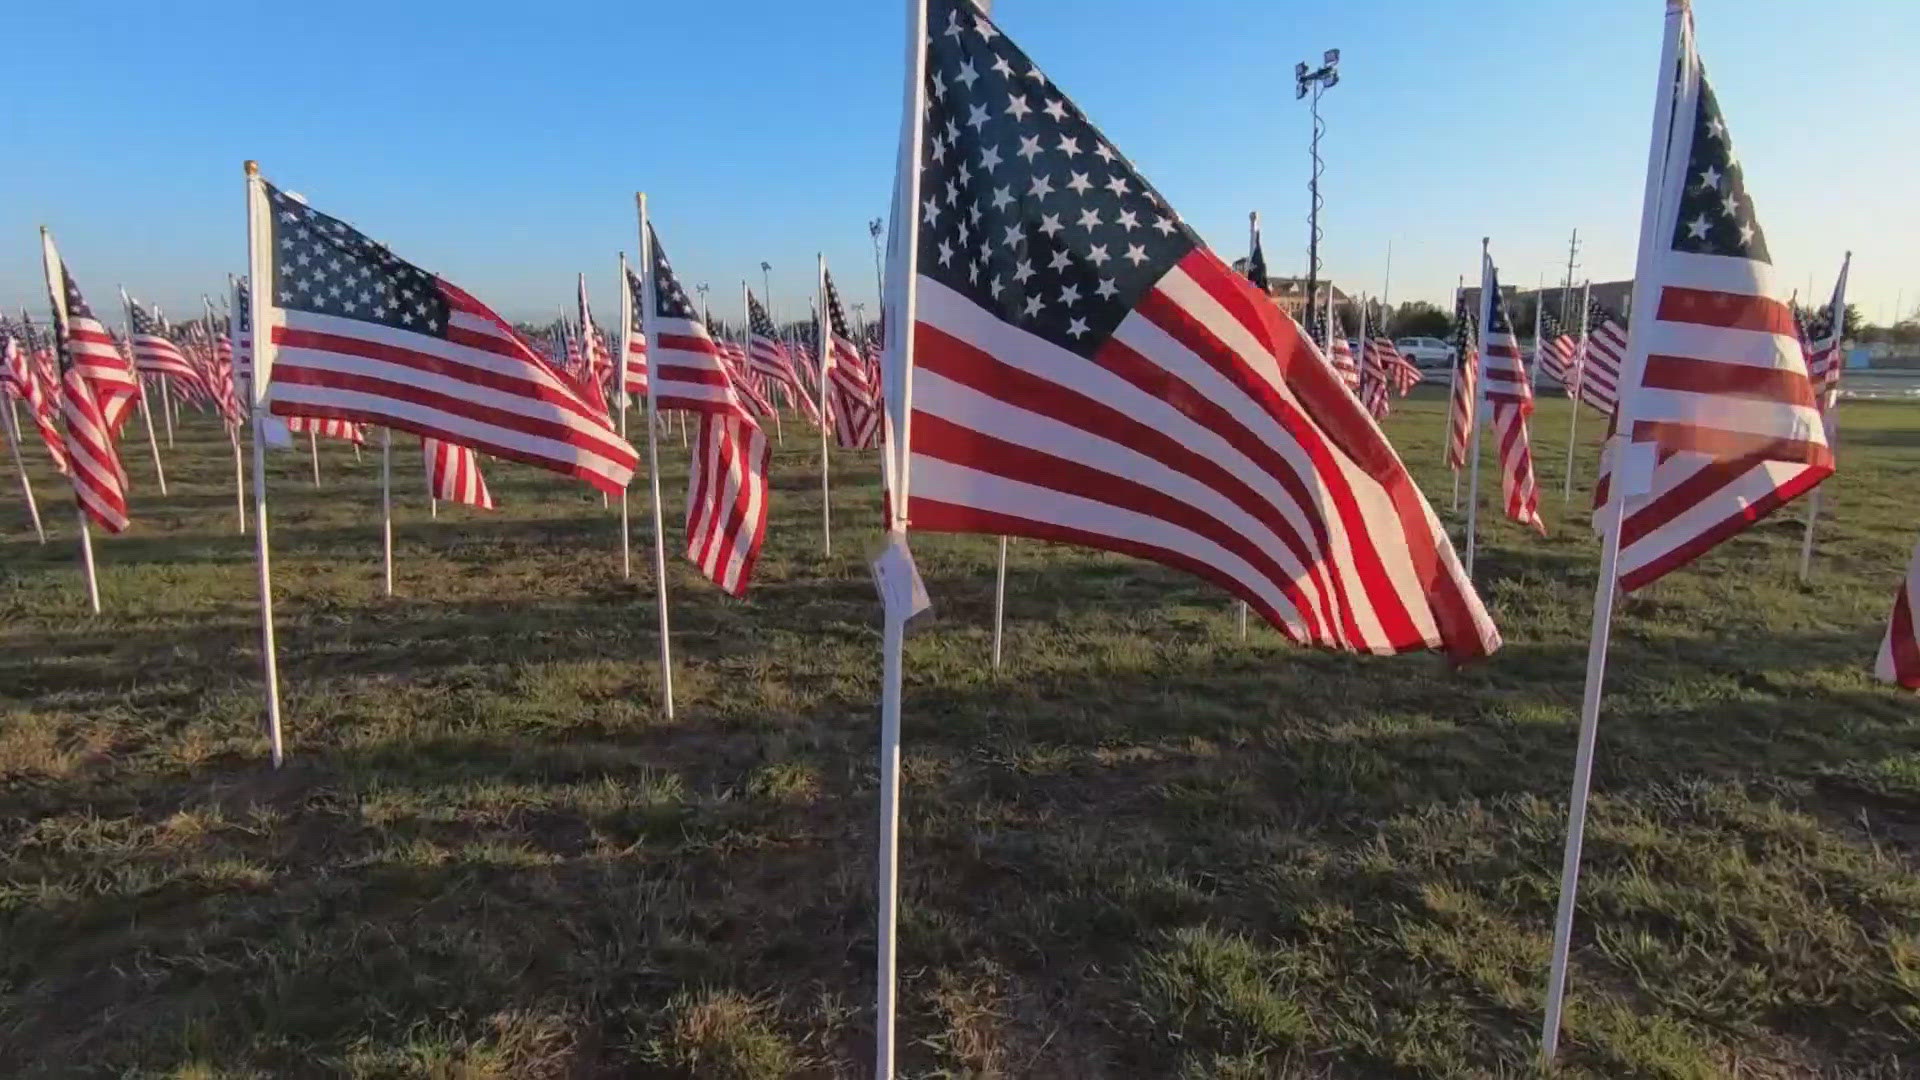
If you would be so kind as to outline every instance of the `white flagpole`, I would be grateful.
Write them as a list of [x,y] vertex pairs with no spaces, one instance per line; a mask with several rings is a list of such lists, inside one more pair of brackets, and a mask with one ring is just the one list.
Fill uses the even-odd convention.
[[[1442,449],[1443,463],[1451,466],[1452,404],[1462,357],[1456,356],[1454,361],[1449,367],[1447,406],[1443,411],[1443,432]],[[1452,470],[1452,512],[1457,514],[1460,507],[1460,471],[1456,468]],[[1463,276],[1458,276],[1453,308],[1455,315],[1459,313],[1460,306],[1459,302],[1464,280]],[[1464,342],[1464,335],[1456,328],[1455,339]]]
[[1577,421],[1584,392],[1584,379],[1590,333],[1589,318],[1590,282],[1584,283],[1580,308],[1580,330],[1574,365],[1572,392],[1569,397],[1572,407],[1570,416],[1566,466],[1563,487],[1563,506],[1570,502],[1575,460]]
[[391,500],[391,429],[382,427],[382,527],[384,592],[390,598],[394,593],[394,575]]
[[163,375],[157,378],[160,387],[161,399],[161,410],[163,417],[167,444],[169,449],[174,449],[174,410],[170,392],[170,379]]
[[[1551,1067],[1556,1052],[1565,1000],[1566,978],[1593,758],[1618,574],[1618,561],[1626,502],[1641,479],[1627,459],[1628,436],[1615,435],[1609,448],[1612,465],[1600,574],[1597,580],[1579,736],[1570,798],[1569,817],[1541,1042],[1541,1060]],[[1690,97],[1677,102],[1675,71],[1681,55],[1683,34],[1690,34],[1688,0],[1668,0],[1662,51],[1656,78],[1656,96],[1626,351],[1621,368],[1614,431],[1631,432],[1631,397],[1644,369],[1645,328],[1654,307],[1653,256],[1665,223],[1662,211],[1670,175],[1684,171],[1685,140],[1672,140],[1671,125],[1676,108],[1690,104]]]
[[[251,371],[248,389],[253,414],[252,439],[256,529],[256,548],[261,617],[263,680],[271,760],[276,769],[284,762],[284,751],[272,601],[265,464],[265,405],[274,349],[265,311],[264,289],[248,288],[248,321],[252,328]],[[264,232],[267,211],[256,162],[245,162],[247,185],[249,281],[267,282],[272,280]]]
[[140,374],[133,356],[134,349],[131,300],[122,286],[120,292],[123,303],[123,313],[126,323],[127,361],[132,369],[139,394],[138,404],[145,428],[156,473],[157,485],[162,496],[167,495],[167,486],[148,401],[146,381]]
[[1003,534],[999,539],[992,644],[992,670],[997,672],[1001,669],[1005,603],[1005,593],[1008,547],[1008,538]]
[[[245,470],[239,440],[239,424],[229,426],[230,441],[233,449],[236,487],[236,507],[238,527],[241,535],[247,532],[245,501]],[[214,319],[210,299],[203,294],[204,323],[209,356],[215,355],[217,348],[217,325]],[[230,333],[230,349],[237,349],[237,343]],[[236,381],[235,393],[240,392]],[[237,351],[233,356],[237,360]]]
[[[1477,364],[1479,377],[1475,381],[1471,413],[1473,424],[1464,567],[1469,580],[1473,578],[1477,543],[1477,518],[1479,506],[1479,483],[1483,436],[1482,404],[1485,400],[1485,364]],[[1491,313],[1489,240],[1483,236],[1483,252],[1478,341],[1485,341]],[[1477,359],[1484,359],[1485,348],[1477,349]]]
[[[620,357],[617,367],[616,390],[619,407],[619,429],[622,440],[628,439],[628,418],[630,399],[627,387],[628,368],[631,362],[632,326],[632,300],[628,266],[623,252],[619,253],[620,327],[619,341]],[[630,483],[621,490],[620,517],[620,533],[623,579],[632,579],[632,558],[630,534],[630,516],[628,492]]]
[[[1834,422],[1834,414],[1838,401],[1837,389],[1844,358],[1840,353],[1841,341],[1844,328],[1845,294],[1851,258],[1850,250],[1845,256],[1837,287],[1830,306],[1830,325],[1834,343],[1835,355],[1832,361],[1835,366],[1834,391],[1827,395],[1823,415],[1829,447],[1833,447],[1837,437],[1837,426]],[[1815,487],[1809,492],[1799,567],[1799,580],[1804,583],[1810,580],[1811,564],[1815,527],[1820,511],[1824,483]]]
[[[888,415],[885,427],[887,488],[891,494],[889,535],[905,551],[910,492],[912,364],[915,323],[917,243],[916,212],[920,188],[919,151],[924,124],[923,93],[927,23],[925,0],[908,0],[904,99],[890,243],[889,283],[880,301],[890,307],[882,388]],[[897,948],[901,698],[905,621],[911,614],[901,605],[889,603],[884,624],[880,746],[880,797],[877,859],[876,1039],[874,1075],[877,1080],[891,1080],[894,1071],[897,988]]]
[[[658,366],[649,371],[647,398],[648,462],[653,520],[654,558],[659,635],[662,708],[664,717],[670,721],[674,715],[669,615],[664,540],[664,531],[657,448],[658,414],[657,396]],[[642,270],[642,328],[650,364],[657,355],[655,280],[646,193],[635,193],[639,227],[639,254]]]
[[824,555],[831,557],[831,508],[829,478],[829,441],[828,430],[831,426],[828,391],[828,371],[832,356],[831,329],[825,290],[825,270],[824,255],[817,253],[817,294],[815,307],[818,369],[819,373],[818,398],[821,416],[821,448],[820,452],[823,542]]
[[321,486],[320,467],[317,451],[317,434],[310,429],[308,433],[313,486],[317,487]]

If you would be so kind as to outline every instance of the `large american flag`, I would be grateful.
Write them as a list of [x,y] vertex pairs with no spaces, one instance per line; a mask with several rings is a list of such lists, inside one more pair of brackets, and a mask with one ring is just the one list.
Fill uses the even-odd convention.
[[1615,479],[1627,481],[1618,566],[1620,588],[1631,592],[1689,562],[1817,484],[1833,471],[1833,460],[1789,306],[1775,297],[1769,255],[1722,112],[1696,55],[1690,13],[1681,21],[1681,64],[1661,197],[1653,223],[1657,246],[1638,286],[1651,299],[1634,310],[1633,354],[1625,367],[1613,431],[1628,444],[1609,454],[1597,497],[1604,507]]
[[763,542],[768,512],[770,447],[763,432],[743,402],[719,348],[673,272],[656,232],[648,226],[654,306],[649,353],[655,409],[680,409],[699,413],[699,433],[690,459],[686,530],[686,555],[705,575],[733,596],[745,596]]
[[1504,511],[1509,519],[1546,533],[1538,511],[1538,493],[1531,454],[1527,420],[1534,408],[1532,386],[1491,258],[1484,261],[1482,296],[1489,316],[1480,342],[1481,378],[1484,382],[1484,394],[1491,407],[1491,421],[1500,469]]
[[172,379],[177,384],[197,382],[198,374],[156,316],[130,296],[126,300],[129,321],[130,339],[135,367],[139,373]]
[[501,457],[572,475],[610,494],[621,491],[631,479],[638,456],[609,423],[519,337],[504,320],[459,288],[400,259],[341,221],[320,212],[263,182],[273,278],[267,311],[276,354],[271,364],[272,409],[276,415],[332,416],[458,443]]
[[429,493],[436,500],[462,503],[483,509],[494,509],[495,505],[480,469],[477,455],[470,447],[424,436],[421,445]]
[[1459,660],[1490,653],[1500,639],[1427,504],[1383,436],[1289,319],[1209,250],[1113,146],[1001,31],[966,0],[928,0],[924,136],[917,155],[920,174],[909,502],[905,516],[918,529],[1027,536],[1125,553],[1184,569],[1222,585],[1296,642],[1374,654],[1442,647]]
[[128,527],[127,478],[114,444],[118,428],[138,393],[131,364],[121,355],[109,333],[91,311],[56,250],[50,234],[43,233],[45,262],[53,319],[53,337],[60,374],[60,409],[65,428],[64,449],[77,502],[88,521],[113,534]]
[[1882,680],[1910,689],[1920,690],[1920,628],[1916,627],[1914,612],[1920,604],[1920,547],[1917,547],[1910,561],[1907,573],[1896,592],[1894,603],[1876,664],[1876,676]]
[[1449,466],[1456,471],[1466,468],[1477,419],[1479,360],[1476,339],[1475,315],[1470,311],[1465,292],[1457,296],[1453,322],[1454,373],[1449,411],[1447,458]]
[[1620,370],[1627,343],[1627,328],[1621,320],[1597,300],[1589,300],[1584,347],[1581,351],[1576,379],[1579,398],[1608,417],[1613,415],[1617,405]]
[[830,344],[822,352],[822,363],[826,365],[828,411],[837,446],[848,449],[871,448],[878,445],[881,411],[879,392],[866,358],[856,344],[831,274],[828,269],[823,276]]

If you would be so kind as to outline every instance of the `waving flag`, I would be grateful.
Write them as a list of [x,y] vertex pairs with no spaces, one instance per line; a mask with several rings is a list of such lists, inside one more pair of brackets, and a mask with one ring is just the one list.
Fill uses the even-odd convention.
[[1126,553],[1192,572],[1222,585],[1296,642],[1373,654],[1442,647],[1459,661],[1487,654],[1500,640],[1430,509],[1386,440],[1291,321],[1202,244],[1152,187],[1008,37],[967,0],[928,0],[927,84],[919,180],[914,363],[907,518],[917,529],[1026,536]]
[[494,509],[495,505],[482,475],[477,456],[471,448],[429,437],[422,437],[421,444],[430,496],[436,500],[462,503],[482,509]]
[[1555,379],[1569,398],[1576,394],[1576,369],[1577,341],[1562,328],[1557,317],[1542,304],[1538,317],[1538,329],[1534,352],[1535,371],[1543,370]]
[[1484,333],[1481,338],[1481,372],[1485,396],[1491,407],[1493,432],[1498,450],[1505,516],[1545,535],[1545,526],[1538,513],[1538,493],[1532,461],[1527,421],[1534,408],[1532,387],[1491,259],[1483,259],[1482,303],[1488,314]]
[[1613,432],[1628,444],[1607,455],[1596,500],[1605,507],[1617,482],[1624,498],[1618,584],[1631,593],[1693,560],[1819,483],[1833,472],[1833,459],[1790,309],[1775,294],[1768,250],[1724,117],[1694,48],[1690,14],[1682,12],[1680,73],[1657,213],[1649,223],[1656,248],[1635,289],[1649,299],[1634,306],[1633,351],[1623,368]]
[[1608,417],[1614,414],[1617,402],[1621,363],[1627,347],[1627,329],[1622,321],[1597,300],[1590,300],[1587,315],[1587,330],[1579,361],[1577,380],[1579,398]]
[[819,423],[819,413],[803,385],[788,350],[779,339],[770,317],[758,299],[748,289],[746,296],[748,311],[748,332],[747,357],[749,369],[783,390],[815,423]]
[[178,385],[197,381],[198,375],[178,346],[167,334],[159,319],[131,297],[125,297],[128,312],[134,365],[140,374],[172,379]]
[[763,542],[768,510],[770,444],[744,404],[718,348],[675,276],[655,231],[648,225],[655,316],[649,350],[656,409],[680,409],[700,414],[699,435],[690,460],[686,531],[688,559],[725,591],[737,597],[746,594]]
[[642,286],[638,276],[628,269],[626,277],[626,287],[629,291],[630,309],[631,313],[627,352],[623,366],[623,386],[628,395],[646,395],[648,382],[647,345],[642,323]]
[[1907,575],[1897,591],[1892,611],[1876,664],[1876,674],[1879,679],[1910,689],[1920,690],[1920,630],[1916,629],[1914,612],[1920,603],[1920,547],[1917,547],[1910,562]]
[[1377,331],[1362,340],[1362,399],[1370,414],[1379,420],[1389,414],[1391,407],[1390,393],[1403,397],[1422,379],[1419,369],[1400,354],[1393,340],[1387,336],[1383,317]]
[[24,401],[56,470],[63,475],[67,472],[65,442],[58,425],[59,399],[58,381],[49,379],[41,359],[42,349],[30,319],[23,314],[17,337],[8,337],[15,345],[5,360],[8,371],[7,390]]
[[611,354],[606,342],[597,331],[591,312],[584,273],[578,276],[577,316],[582,353],[581,360],[575,371],[575,385],[585,399],[603,416],[610,418],[611,414],[605,388],[612,379],[613,369]]
[[347,225],[262,182],[266,205],[257,209],[266,219],[273,278],[268,307],[274,356],[271,369],[273,413],[284,416],[321,416],[379,425],[456,443],[570,476],[613,494],[628,484],[638,457],[601,414],[528,346],[504,320],[462,290],[405,262]]
[[1807,327],[1807,355],[1808,375],[1823,411],[1828,411],[1837,395],[1843,365],[1842,340],[1844,330],[1847,281],[1850,265],[1850,253],[1836,281],[1832,297],[1827,306],[1815,312]]
[[822,353],[822,361],[827,367],[829,412],[837,446],[849,449],[876,447],[881,415],[880,399],[865,358],[856,345],[830,272],[823,271],[830,343]]
[[347,441],[355,445],[365,445],[365,432],[361,425],[348,421],[327,417],[286,416],[285,420],[289,432],[308,434]]
[[91,311],[56,250],[51,235],[43,231],[43,255],[54,320],[53,334],[60,372],[60,409],[65,429],[64,449],[78,505],[90,522],[111,533],[122,532],[129,523],[127,508],[127,479],[114,444],[118,421],[123,420],[137,393],[131,366],[115,348],[111,337]]
[[1465,294],[1457,296],[1454,317],[1454,373],[1449,412],[1447,458],[1449,466],[1456,471],[1466,468],[1477,421],[1479,361],[1475,317],[1469,310]]

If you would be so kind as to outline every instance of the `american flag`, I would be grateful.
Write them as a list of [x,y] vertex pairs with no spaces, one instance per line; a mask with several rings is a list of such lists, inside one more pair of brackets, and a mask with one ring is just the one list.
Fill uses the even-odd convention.
[[1500,640],[1430,509],[1379,431],[1290,320],[1210,251],[1066,96],[968,0],[928,0],[924,136],[917,155],[920,174],[908,520],[919,529],[1026,536],[1126,553],[1196,573],[1225,587],[1294,641],[1374,654],[1441,646],[1459,660],[1487,654]]
[[1535,407],[1530,380],[1491,258],[1484,260],[1482,295],[1488,313],[1485,331],[1481,338],[1481,377],[1492,414],[1491,422],[1499,457],[1504,508],[1508,519],[1533,528],[1544,535],[1545,528],[1538,512],[1538,493],[1531,454],[1527,420]]
[[1584,348],[1581,352],[1576,379],[1579,398],[1610,418],[1614,414],[1617,403],[1621,363],[1626,350],[1627,332],[1625,324],[1597,300],[1590,300],[1587,313],[1587,326]]
[[7,390],[23,400],[57,471],[64,474],[68,471],[64,441],[58,422],[59,403],[58,380],[50,379],[41,360],[42,349],[30,319],[23,314],[22,321],[15,333],[8,336],[11,350],[6,357]]
[[1573,397],[1576,391],[1576,365],[1577,343],[1572,335],[1565,332],[1558,319],[1542,302],[1538,317],[1534,357],[1536,372],[1543,370],[1555,379],[1568,397]]
[[401,260],[347,225],[262,182],[274,277],[270,297],[272,410],[278,415],[330,416],[441,439],[578,478],[608,493],[617,493],[629,483],[638,458],[631,446],[497,315],[462,290]]
[[1604,466],[1597,501],[1604,507],[1615,478],[1628,477],[1619,544],[1619,585],[1629,593],[1684,565],[1816,485],[1833,471],[1833,459],[1790,309],[1774,295],[1770,258],[1720,107],[1695,53],[1690,13],[1681,15],[1681,60],[1662,193],[1653,222],[1655,249],[1636,288],[1647,290],[1645,310],[1635,304],[1634,353],[1627,359],[1613,428],[1616,446]]
[[1466,468],[1477,419],[1477,383],[1479,364],[1476,340],[1475,316],[1469,309],[1466,295],[1463,291],[1456,299],[1453,346],[1455,367],[1449,413],[1447,460],[1451,468],[1457,471]]
[[114,445],[118,425],[135,399],[135,379],[131,366],[114,346],[112,338],[91,311],[56,250],[51,235],[43,232],[43,248],[54,323],[53,334],[60,372],[60,409],[65,428],[64,448],[78,505],[90,522],[113,534],[127,528],[127,478]]
[[126,301],[134,365],[139,373],[173,379],[176,384],[196,382],[199,376],[178,346],[167,334],[163,323],[136,300],[128,297]]
[[1385,332],[1384,316],[1377,331],[1362,340],[1362,402],[1376,419],[1385,417],[1391,410],[1389,391],[1403,397],[1422,380],[1419,369],[1401,355],[1392,339]]
[[435,500],[463,503],[482,509],[494,509],[495,505],[480,469],[477,454],[469,447],[429,437],[422,437],[421,443],[429,494]]
[[242,399],[245,382],[237,373],[235,352],[224,321],[213,315],[209,306],[205,321],[211,341],[210,358],[211,383],[216,403],[228,426],[236,429],[241,425],[250,410]]
[[286,416],[287,429],[293,433],[306,434],[344,440],[356,445],[363,445],[365,441],[364,427],[350,421],[327,417]]
[[819,422],[818,410],[802,383],[788,350],[781,341],[769,315],[758,299],[748,290],[746,296],[748,311],[748,339],[747,352],[749,368],[773,385],[783,388],[786,393],[815,423]]
[[642,289],[639,277],[630,270],[626,272],[626,286],[629,296],[630,319],[627,352],[624,365],[623,388],[628,395],[646,395],[648,382],[647,348],[642,318]]
[[577,319],[579,332],[577,336],[582,353],[578,366],[573,371],[576,386],[584,399],[604,417],[612,417],[605,389],[612,377],[613,367],[610,352],[605,341],[598,332],[592,316],[584,274],[579,274],[578,279]]
[[828,408],[837,446],[850,449],[870,448],[878,445],[881,414],[879,394],[866,359],[855,342],[829,269],[823,275],[830,345],[822,354],[826,369]]
[[768,513],[770,444],[744,404],[718,348],[673,272],[655,231],[648,225],[654,307],[649,352],[653,393],[657,409],[682,409],[700,414],[699,433],[690,461],[686,522],[687,558],[731,596],[745,596],[761,549]]
[[1846,290],[1849,266],[1843,265],[1828,305],[1814,312],[1807,324],[1807,356],[1808,374],[1823,410],[1828,409],[1837,393],[1843,364],[1842,345]]
[[1323,351],[1323,356],[1349,391],[1357,394],[1360,386],[1360,371],[1345,334],[1345,328],[1336,308],[1315,306],[1310,313],[1307,325],[1309,336]]
[[758,377],[751,369],[746,348],[738,342],[723,340],[716,343],[723,361],[743,402],[755,416],[766,418],[774,416],[775,410]]
[[1920,605],[1920,548],[1916,548],[1904,580],[1898,589],[1876,664],[1876,674],[1879,679],[1910,689],[1920,690],[1920,630],[1916,629],[1914,614],[1916,605]]

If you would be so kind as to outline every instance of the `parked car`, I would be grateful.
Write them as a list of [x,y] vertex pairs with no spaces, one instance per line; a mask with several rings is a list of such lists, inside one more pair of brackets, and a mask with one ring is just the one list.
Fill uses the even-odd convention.
[[1451,344],[1441,339],[1430,337],[1406,337],[1395,342],[1398,352],[1417,367],[1424,370],[1437,368],[1443,371],[1453,366],[1455,359],[1455,349]]

